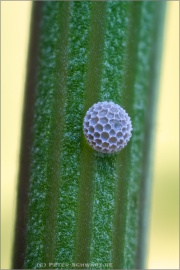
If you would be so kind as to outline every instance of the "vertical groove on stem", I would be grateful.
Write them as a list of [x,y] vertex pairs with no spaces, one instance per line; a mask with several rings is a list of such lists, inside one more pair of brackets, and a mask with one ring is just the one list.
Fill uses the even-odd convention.
[[[115,219],[114,222],[113,249],[113,267],[116,269],[122,269],[127,266],[125,266],[125,249],[127,248],[125,240],[127,231],[127,227],[126,221],[128,208],[127,210],[127,195],[131,180],[130,173],[132,169],[132,163],[130,158],[131,152],[132,138],[129,144],[125,149],[124,148],[118,157],[117,165],[118,177],[118,181],[116,193]],[[128,11],[130,15],[129,18],[129,22],[127,34],[127,45],[126,54],[124,60],[124,66],[123,89],[121,97],[121,101],[124,106],[127,110],[133,121],[133,112],[132,105],[134,86],[135,66],[137,54],[137,50],[138,34],[141,3],[129,3],[129,7]],[[136,243],[135,241],[132,248],[128,256],[131,262],[135,261],[134,260],[134,254],[131,253],[134,251],[134,246]],[[131,239],[134,240],[134,233],[137,233],[134,229],[133,234]],[[133,128],[132,135],[133,137],[134,125],[132,121]]]
[[89,25],[91,10],[91,2],[70,2],[70,15],[67,50],[68,50],[67,79],[66,90],[67,94],[65,102],[64,127],[62,138],[62,144],[63,146],[61,154],[60,174],[60,180],[61,182],[59,190],[59,198],[57,216],[57,235],[56,233],[57,240],[55,257],[55,261],[59,261],[63,263],[70,263],[74,262],[76,245],[76,234],[79,210],[78,208],[79,183],[81,163],[81,147],[82,125],[85,90],[86,84],[85,80],[87,68],[87,58],[89,47],[88,41],[89,39]]
[[[76,262],[88,262],[90,258],[89,250],[91,231],[91,221],[92,211],[93,191],[94,189],[93,185],[94,163],[93,151],[88,148],[85,142],[82,144],[81,157],[80,181],[79,186],[79,203],[78,224],[77,228],[76,249]],[[89,54],[89,58],[87,70],[86,86],[85,105],[85,112],[93,104],[98,101],[98,97],[100,86],[101,77],[102,63],[104,36],[104,32],[105,10],[106,3],[100,3],[92,3],[92,16],[90,22],[90,29]]]
[[52,107],[51,130],[50,136],[49,143],[48,155],[50,156],[50,162],[48,163],[47,178],[50,180],[47,187],[48,193],[46,199],[47,203],[46,210],[46,230],[44,234],[44,240],[47,244],[44,247],[44,257],[43,262],[47,263],[54,261],[54,256],[56,245],[56,238],[57,226],[56,221],[58,202],[60,182],[60,172],[59,167],[61,162],[60,158],[60,154],[62,149],[62,139],[64,119],[63,118],[65,110],[64,106],[66,97],[67,70],[67,51],[68,39],[69,13],[69,3],[63,2],[59,2],[58,8],[59,12],[57,22],[59,26],[59,31],[57,39],[55,51],[56,53],[56,66],[54,72],[57,79],[55,83],[54,92],[54,97]]

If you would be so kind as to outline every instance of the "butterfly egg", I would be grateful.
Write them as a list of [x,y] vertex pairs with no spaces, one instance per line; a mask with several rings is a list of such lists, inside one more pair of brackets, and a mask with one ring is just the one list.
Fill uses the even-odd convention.
[[126,146],[131,137],[132,126],[130,118],[124,109],[117,104],[111,101],[99,102],[93,105],[87,112],[84,118],[83,128],[84,134],[88,142],[92,147],[94,149],[100,152],[105,153],[112,153],[116,152],[120,150]]

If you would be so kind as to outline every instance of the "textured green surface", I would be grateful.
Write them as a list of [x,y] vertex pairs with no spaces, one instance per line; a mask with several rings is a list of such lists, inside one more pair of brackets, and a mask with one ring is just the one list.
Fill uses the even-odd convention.
[[[39,52],[39,69],[37,80],[36,102],[34,111],[33,140],[28,216],[25,258],[24,268],[51,268],[53,264],[58,263],[60,268],[127,269],[144,267],[146,214],[149,197],[147,190],[149,186],[149,161],[151,150],[155,103],[157,92],[157,73],[156,67],[159,62],[159,47],[161,43],[164,2],[129,2],[115,1],[113,2],[43,2]],[[119,153],[110,155],[97,153],[90,148],[83,135],[82,128],[83,118],[86,110],[96,102],[104,100],[111,100],[121,105],[128,113],[132,120],[133,130],[131,142]],[[83,265],[73,265],[79,262]],[[90,263],[84,267],[83,263]]]

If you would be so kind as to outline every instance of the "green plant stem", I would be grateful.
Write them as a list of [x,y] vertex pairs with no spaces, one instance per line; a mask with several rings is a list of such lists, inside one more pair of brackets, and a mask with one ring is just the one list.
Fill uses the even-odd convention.
[[[27,269],[51,268],[53,263],[59,263],[61,269],[85,269],[123,269],[144,268],[145,262],[147,226],[150,191],[150,177],[154,121],[157,96],[157,65],[159,68],[164,12],[165,5],[162,1],[152,2],[143,1],[139,2],[117,1],[101,2],[85,1],[63,2],[44,1],[42,5],[42,12],[40,22],[40,34],[38,71],[36,75],[36,95],[33,115],[31,156],[27,214],[24,266]],[[96,102],[110,100],[121,105],[131,117],[133,128],[132,138],[130,142],[121,152],[111,155],[98,153],[90,148],[85,139],[82,130],[83,118],[88,108]],[[39,4],[34,2],[35,8]]]

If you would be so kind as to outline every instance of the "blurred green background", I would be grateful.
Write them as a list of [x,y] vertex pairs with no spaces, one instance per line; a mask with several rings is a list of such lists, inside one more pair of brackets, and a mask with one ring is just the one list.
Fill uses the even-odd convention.
[[[153,179],[152,202],[150,219],[149,246],[147,269],[179,269],[179,165],[179,1],[167,1],[167,7],[162,67],[162,71],[160,83],[160,92],[158,110],[158,115],[156,123],[156,135],[155,152],[153,173],[154,175]],[[30,16],[32,1],[1,1],[1,35],[2,39],[1,48],[1,87],[2,91],[1,110],[1,150],[2,162],[1,179],[2,179],[1,200],[1,269],[11,269],[11,262],[14,226],[15,220],[17,179],[21,132],[21,125],[23,106],[24,89],[29,33]]]

